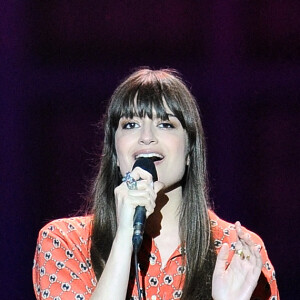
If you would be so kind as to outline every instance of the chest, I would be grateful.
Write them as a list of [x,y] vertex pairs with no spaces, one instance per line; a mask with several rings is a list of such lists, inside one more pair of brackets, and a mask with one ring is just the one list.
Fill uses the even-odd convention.
[[[180,299],[182,294],[182,287],[185,275],[185,266],[184,268],[181,252],[182,252],[177,239],[172,239],[162,238],[149,241],[142,245],[146,247],[141,249],[141,255],[139,255],[139,274],[140,284],[143,289],[146,296],[145,299]],[[137,293],[136,282],[135,284],[134,276],[131,276],[129,291],[132,298],[130,299],[136,299]]]
[[162,267],[163,268],[165,267],[168,261],[174,253],[175,251],[178,247],[180,243],[180,240],[178,235],[167,235],[165,236],[159,236],[154,239],[155,246],[158,250]]

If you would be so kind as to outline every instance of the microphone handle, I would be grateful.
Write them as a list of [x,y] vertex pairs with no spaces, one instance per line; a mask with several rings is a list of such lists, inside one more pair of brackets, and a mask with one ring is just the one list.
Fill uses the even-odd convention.
[[134,252],[138,252],[141,246],[143,239],[144,230],[145,226],[146,214],[146,210],[144,206],[137,206],[135,211],[133,225],[133,238],[132,236],[133,248]]
[[[135,211],[133,223],[133,235],[132,239],[133,245],[133,250],[134,250],[136,254],[139,250],[141,246],[143,239],[143,235],[145,226],[146,216],[146,210],[144,206],[137,206]],[[157,173],[154,162],[150,159],[149,158],[141,157],[136,160],[134,164],[132,169],[136,168],[134,167],[139,167],[145,170],[151,174],[154,182],[158,180]]]

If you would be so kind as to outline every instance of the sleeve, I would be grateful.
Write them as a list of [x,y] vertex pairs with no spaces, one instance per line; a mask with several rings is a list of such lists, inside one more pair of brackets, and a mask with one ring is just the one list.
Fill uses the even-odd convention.
[[91,265],[88,248],[88,240],[81,236],[80,228],[76,228],[77,224],[67,219],[54,221],[48,224],[39,232],[35,254],[32,274],[33,276],[33,282],[36,299],[48,299],[61,300],[68,299],[84,300],[89,299],[96,285],[96,279],[93,271]]

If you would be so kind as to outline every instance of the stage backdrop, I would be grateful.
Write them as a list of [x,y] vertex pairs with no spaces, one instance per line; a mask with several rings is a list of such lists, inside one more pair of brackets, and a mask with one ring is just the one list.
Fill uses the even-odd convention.
[[276,271],[282,299],[295,299],[298,295],[298,281],[297,264],[299,257],[297,232],[299,211],[297,190],[299,186],[299,66],[300,59],[299,26],[299,1],[122,1],[36,1],[1,1],[1,127],[1,270],[1,299],[34,299],[31,278],[32,263],[38,231],[49,220],[76,214],[83,206],[101,144],[102,133],[96,131],[96,125],[101,119],[108,99],[120,80],[136,67],[142,66],[175,68],[180,71],[199,103],[207,138],[211,195],[217,213],[230,222],[238,220],[263,238]]

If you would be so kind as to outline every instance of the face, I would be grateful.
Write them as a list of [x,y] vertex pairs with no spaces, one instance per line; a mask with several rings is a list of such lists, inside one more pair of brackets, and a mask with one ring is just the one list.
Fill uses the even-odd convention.
[[129,170],[130,172],[136,159],[140,157],[151,157],[155,162],[158,175],[158,180],[164,183],[166,188],[178,183],[184,176],[187,161],[188,141],[186,132],[178,119],[174,116],[170,110],[166,110],[169,116],[169,120],[162,120],[157,118],[154,113],[152,119],[146,116],[145,118],[134,117],[131,119],[121,118],[115,135],[115,142],[118,165],[123,177]]

